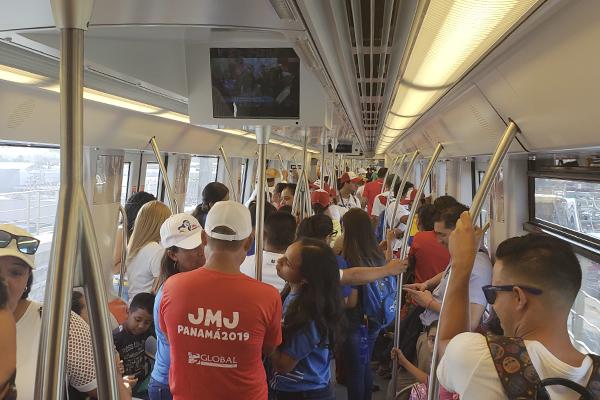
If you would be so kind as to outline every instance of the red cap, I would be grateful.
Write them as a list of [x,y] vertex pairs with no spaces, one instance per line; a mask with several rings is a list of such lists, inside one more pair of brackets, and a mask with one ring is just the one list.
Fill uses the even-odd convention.
[[330,205],[330,195],[327,191],[320,189],[318,189],[311,193],[311,204],[317,204],[317,203],[324,207],[324,208]]
[[362,178],[355,173],[353,172],[347,172],[342,175],[340,179],[342,183],[352,182],[355,183],[359,183],[363,181],[363,178]]

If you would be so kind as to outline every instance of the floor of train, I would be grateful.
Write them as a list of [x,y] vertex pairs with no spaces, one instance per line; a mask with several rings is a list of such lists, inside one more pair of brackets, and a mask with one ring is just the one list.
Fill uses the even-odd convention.
[[[374,384],[379,386],[379,391],[373,393],[372,400],[385,400],[385,395],[388,385],[390,381],[389,379],[385,379],[381,377],[375,373],[373,373],[373,380]],[[345,386],[337,384],[335,390],[336,400],[345,400],[347,399]]]

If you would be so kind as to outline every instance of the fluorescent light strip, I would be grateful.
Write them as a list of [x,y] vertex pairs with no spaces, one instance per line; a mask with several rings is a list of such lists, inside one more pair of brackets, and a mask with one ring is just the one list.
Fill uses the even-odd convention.
[[[446,89],[460,79],[468,69],[482,57],[484,53],[518,22],[538,0],[431,0],[429,4],[399,87],[391,106],[391,110],[396,116],[389,114],[386,118],[386,125],[394,129],[406,129],[411,127],[415,120],[437,101],[445,93]],[[377,148],[385,150],[388,146],[380,142]],[[431,89],[418,89],[414,87],[427,88]]]
[[48,79],[43,76],[32,73],[4,65],[0,65],[0,80],[10,81],[15,83],[36,85],[43,82]]

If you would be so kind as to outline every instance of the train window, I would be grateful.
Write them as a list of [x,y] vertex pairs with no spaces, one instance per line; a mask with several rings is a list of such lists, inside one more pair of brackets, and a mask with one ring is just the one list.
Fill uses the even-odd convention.
[[600,263],[596,262],[581,255],[577,255],[581,264],[583,274],[582,287],[572,308],[570,318],[568,322],[569,328],[569,333],[574,343],[584,352],[593,352],[600,355]]
[[218,157],[204,156],[195,156],[191,158],[190,170],[185,200],[185,212],[192,212],[196,206],[201,203],[203,187],[207,184],[216,181],[217,177],[218,161]]
[[49,148],[18,146],[0,146],[0,223],[6,223],[15,224],[29,231],[42,242],[36,254],[36,268],[34,272],[34,280],[30,295],[32,299],[43,302],[46,278],[54,230],[54,226],[59,194],[60,174],[59,168],[60,162],[60,153],[58,148]]
[[158,187],[159,181],[160,169],[159,164],[155,162],[151,163],[149,161],[146,165],[146,168],[144,184],[144,191],[154,195],[157,199],[159,195]]
[[123,165],[122,186],[121,184],[121,197],[120,201],[123,206],[124,206],[127,200],[128,190],[129,186],[130,172],[131,162],[124,162]]
[[535,222],[541,222],[560,229],[576,233],[589,239],[596,244],[600,244],[600,182],[539,177],[534,177],[533,182],[533,202]]

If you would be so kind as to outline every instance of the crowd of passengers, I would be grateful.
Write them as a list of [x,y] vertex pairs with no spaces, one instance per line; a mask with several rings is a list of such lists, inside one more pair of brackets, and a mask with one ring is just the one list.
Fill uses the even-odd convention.
[[[265,209],[262,279],[256,280],[254,244],[256,207],[255,192],[246,205],[229,200],[228,187],[215,181],[203,189],[201,204],[191,213],[172,214],[168,207],[146,192],[135,193],[126,204],[129,231],[125,267],[127,282],[125,301],[109,293],[109,304],[121,399],[335,399],[335,383],[345,385],[348,400],[368,400],[379,387],[372,382],[374,372],[390,379],[392,361],[398,362],[396,385],[387,387],[389,398],[426,399],[434,343],[438,335],[441,360],[436,373],[440,383],[438,399],[579,399],[585,389],[600,399],[600,358],[581,353],[572,345],[567,328],[569,312],[581,285],[581,266],[568,243],[538,233],[507,239],[496,250],[494,267],[482,242],[482,231],[474,225],[466,206],[449,196],[416,199],[416,189],[408,182],[400,194],[400,180],[381,168],[344,172],[333,189],[328,178],[310,184],[313,216],[301,220],[291,212],[296,186],[274,169],[267,169],[269,196]],[[29,299],[39,240],[16,225],[0,225],[0,399],[34,399],[36,370],[44,305]],[[98,398],[86,296],[77,289],[73,292],[66,359],[68,399]],[[404,272],[399,345],[393,348],[394,323],[386,317],[387,298],[377,298]],[[116,235],[114,273],[120,271],[121,234]],[[406,260],[399,260],[401,244],[406,238],[411,247]],[[417,207],[411,230],[407,229],[410,208]],[[548,378],[563,378],[545,387]]]

